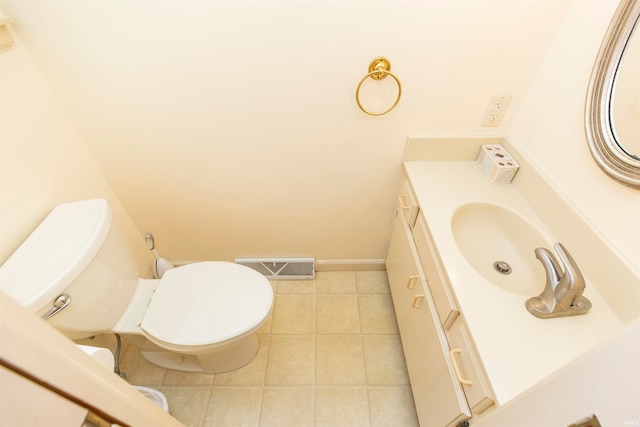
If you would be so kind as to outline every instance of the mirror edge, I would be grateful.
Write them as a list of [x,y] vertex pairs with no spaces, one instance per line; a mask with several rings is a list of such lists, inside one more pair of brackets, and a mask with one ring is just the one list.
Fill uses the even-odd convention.
[[585,124],[586,136],[590,152],[595,161],[602,170],[611,177],[628,186],[640,190],[640,160],[630,156],[620,147],[613,133],[610,114],[611,98],[615,82],[616,72],[622,58],[626,44],[640,15],[640,0],[622,0],[619,5],[608,28],[598,53],[588,86],[585,108]]

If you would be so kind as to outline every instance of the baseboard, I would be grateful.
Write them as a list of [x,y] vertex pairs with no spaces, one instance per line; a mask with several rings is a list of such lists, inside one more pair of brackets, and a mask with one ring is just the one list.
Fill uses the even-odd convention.
[[[316,272],[329,271],[385,271],[386,269],[384,259],[354,259],[350,260],[315,260]],[[179,260],[171,260],[171,263],[177,267],[195,262],[200,262],[202,261]]]
[[384,259],[359,259],[357,260],[316,260],[316,272],[337,271],[386,271]]

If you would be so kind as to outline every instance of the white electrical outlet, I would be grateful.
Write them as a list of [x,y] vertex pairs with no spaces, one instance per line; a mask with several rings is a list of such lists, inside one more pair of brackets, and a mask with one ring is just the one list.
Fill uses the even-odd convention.
[[488,106],[482,119],[481,125],[484,127],[495,127],[499,126],[505,114],[512,97],[510,96],[493,96]]

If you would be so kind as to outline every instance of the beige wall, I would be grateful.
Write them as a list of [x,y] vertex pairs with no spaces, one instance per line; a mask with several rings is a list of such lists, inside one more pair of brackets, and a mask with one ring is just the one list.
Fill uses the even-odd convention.
[[590,155],[585,138],[584,123],[584,107],[587,87],[596,55],[607,27],[619,0],[573,0],[570,5],[512,126],[509,131],[510,138],[518,147],[558,189],[610,245],[615,252],[625,259],[636,275],[640,276],[640,192],[627,187],[611,179],[600,170]]
[[134,251],[140,272],[145,275],[150,271],[151,261],[143,240],[104,177],[80,136],[42,78],[26,51],[18,40],[13,49],[0,55],[0,263],[6,260],[56,204],[74,200],[102,197],[110,201]]
[[[139,230],[154,232],[161,255],[174,260],[232,259],[237,256],[312,256],[322,260],[380,259],[385,258],[401,171],[400,166],[408,134],[504,134],[532,78],[568,0],[344,1],[172,1],[118,2],[99,0],[90,2],[2,0],[5,11],[14,16],[16,30]],[[359,111],[354,98],[355,88],[374,56],[386,55],[403,84],[403,99],[394,111],[384,117],[370,117]],[[502,128],[482,128],[479,123],[493,94],[515,96]],[[363,89],[363,101],[373,110],[392,102],[395,89],[389,80],[373,84],[370,79]]]

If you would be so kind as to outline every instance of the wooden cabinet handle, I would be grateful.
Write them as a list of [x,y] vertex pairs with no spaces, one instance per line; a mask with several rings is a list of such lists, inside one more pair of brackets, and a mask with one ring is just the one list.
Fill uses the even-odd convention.
[[413,300],[412,305],[413,308],[420,309],[423,301],[425,297],[425,295],[416,295]]
[[405,205],[404,200],[405,196],[406,197],[408,196],[402,194],[398,196],[399,204],[401,208],[401,209],[406,210],[410,209],[410,207]]
[[409,277],[407,283],[406,288],[411,290],[414,289],[415,285],[415,282],[418,278],[418,276],[414,275]]
[[451,355],[452,362],[456,376],[460,383],[464,385],[473,385],[472,381],[463,379],[456,361],[455,355],[456,353],[460,353],[463,351],[460,349],[451,349],[450,352],[450,357]]

